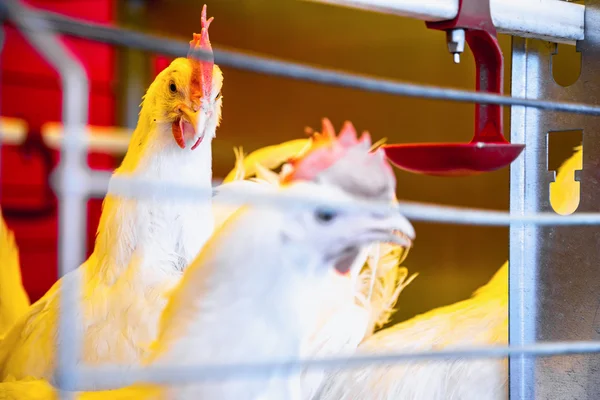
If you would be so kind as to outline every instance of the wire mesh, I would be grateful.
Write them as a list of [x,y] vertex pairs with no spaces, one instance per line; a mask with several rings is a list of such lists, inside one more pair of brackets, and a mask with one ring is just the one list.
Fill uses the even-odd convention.
[[[53,178],[55,190],[60,196],[60,276],[76,269],[84,260],[83,239],[85,231],[85,199],[89,196],[103,197],[107,192],[126,197],[143,198],[147,196],[184,199],[211,198],[213,191],[132,179],[113,177],[107,174],[89,171],[85,162],[88,147],[83,138],[88,108],[88,80],[82,67],[57,38],[58,33],[175,56],[187,55],[188,44],[128,30],[92,24],[46,12],[28,10],[15,0],[7,0],[3,5],[8,12],[9,21],[15,25],[60,74],[64,95],[63,118],[66,131],[58,173]],[[291,373],[303,367],[353,367],[374,363],[393,363],[416,359],[493,358],[521,355],[538,357],[600,352],[600,342],[561,343],[538,343],[525,346],[485,347],[409,353],[345,357],[304,361],[286,360],[275,363],[255,363],[247,365],[206,365],[182,368],[127,368],[127,375],[139,381],[162,383],[177,383],[210,379],[221,379],[230,375],[258,375],[279,365],[284,373]],[[378,79],[276,60],[229,50],[214,49],[215,63],[260,73],[326,84],[404,96],[463,102],[472,102],[527,107],[595,116],[600,114],[600,107],[594,105],[548,101],[497,95]],[[407,202],[399,202],[397,209],[409,219],[442,223],[492,225],[530,224],[541,225],[600,225],[600,213],[583,213],[567,216],[545,213],[518,215],[503,212]],[[57,382],[61,388],[85,390],[87,378],[103,376],[103,387],[112,388],[122,385],[124,370],[108,367],[79,367],[76,362],[81,340],[77,333],[75,316],[80,282],[70,280],[62,292],[62,308],[60,330],[66,339],[59,343],[59,359]],[[240,204],[253,203],[270,207],[315,206],[309,199],[240,192],[234,198]],[[327,207],[348,211],[361,207],[377,209],[389,208],[389,204],[365,202],[348,204],[329,202]],[[194,56],[201,60],[208,55],[198,50]]]

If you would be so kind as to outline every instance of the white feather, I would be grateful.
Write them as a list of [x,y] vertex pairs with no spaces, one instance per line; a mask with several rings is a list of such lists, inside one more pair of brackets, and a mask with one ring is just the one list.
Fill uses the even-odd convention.
[[[349,370],[335,370],[328,376],[321,391],[314,399],[327,400],[374,399],[439,400],[502,399],[506,398],[505,360],[478,360],[460,359],[445,361],[414,361],[402,362],[396,365],[376,365]],[[470,299],[448,306],[439,308],[375,333],[359,345],[358,354],[384,354],[442,349],[456,346],[481,345],[493,343],[506,343],[508,330],[507,297],[497,294],[507,288],[508,269],[506,264],[487,286],[481,289]]]

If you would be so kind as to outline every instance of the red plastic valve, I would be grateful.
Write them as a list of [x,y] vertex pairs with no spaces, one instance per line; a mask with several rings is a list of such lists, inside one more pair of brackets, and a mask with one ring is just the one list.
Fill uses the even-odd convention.
[[[524,148],[525,144],[510,144],[503,135],[502,107],[494,104],[475,104],[475,133],[470,143],[428,143],[394,144],[383,146],[389,161],[399,168],[417,173],[441,176],[457,176],[474,175],[499,169],[507,166],[519,156]],[[446,31],[448,36],[462,29],[467,43],[471,49],[475,59],[477,80],[476,81],[476,91],[503,94],[503,57],[496,35],[496,31],[491,18],[489,0],[459,0],[458,14],[453,20],[426,23],[428,28]],[[455,58],[462,49],[454,52]]]

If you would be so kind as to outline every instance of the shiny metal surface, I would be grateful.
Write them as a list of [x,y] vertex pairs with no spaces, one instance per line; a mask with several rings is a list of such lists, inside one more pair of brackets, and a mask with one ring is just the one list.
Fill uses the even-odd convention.
[[[511,346],[541,341],[600,340],[600,269],[597,264],[600,257],[600,228],[591,226],[558,227],[513,225],[510,230],[510,301],[509,313]],[[555,171],[548,171],[547,158],[547,136],[551,132],[583,130],[583,169],[573,178],[580,181],[580,203],[575,213],[600,211],[600,121],[596,118],[513,106],[511,118],[511,142],[526,144],[525,152],[511,167],[511,212],[517,215],[533,212],[553,211],[549,198],[550,184],[555,178]],[[512,96],[561,101],[581,101],[597,105],[600,91],[600,0],[586,1],[585,28],[585,39],[576,45],[582,55],[581,75],[573,85],[566,87],[559,86],[552,77],[552,58],[557,49],[555,44],[532,39],[513,38]],[[532,399],[600,399],[600,356],[591,354],[537,359],[529,357],[512,357],[510,361],[510,396],[511,400]]]

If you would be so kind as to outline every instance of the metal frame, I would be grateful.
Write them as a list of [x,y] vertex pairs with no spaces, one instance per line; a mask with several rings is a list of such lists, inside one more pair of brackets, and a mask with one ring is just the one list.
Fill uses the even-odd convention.
[[[600,287],[600,270],[597,265],[600,254],[600,231],[595,227],[551,227],[513,225],[510,231],[510,343],[522,345],[537,341],[600,340],[600,329],[596,327]],[[583,169],[573,178],[580,182],[580,202],[576,213],[600,211],[600,186],[597,181],[600,174],[600,132],[597,121],[573,115],[519,108],[512,112],[512,139],[526,143],[526,155],[511,167],[511,211],[516,213],[552,211],[549,194],[550,184],[555,178],[555,173],[547,169],[547,137],[550,132],[583,129]],[[559,86],[552,78],[552,59],[557,45],[537,40],[513,38],[513,93],[530,98],[596,102],[600,84],[600,0],[587,0],[585,11],[585,38],[576,46],[581,54],[581,73],[577,82],[568,87]],[[510,375],[511,399],[541,399],[552,398],[595,399],[600,396],[600,358],[597,354],[537,360],[523,357],[513,357],[510,362]]]
[[[14,22],[18,24],[21,31],[30,42],[40,53],[58,72],[61,80],[63,99],[63,121],[66,131],[62,144],[61,158],[58,167],[59,177],[59,274],[62,276],[79,267],[85,259],[85,243],[80,239],[86,236],[86,201],[87,189],[86,185],[88,172],[86,147],[82,145],[82,134],[88,119],[89,84],[84,68],[71,54],[44,20],[40,20],[30,13],[16,0],[7,0],[5,4]],[[75,387],[77,382],[76,367],[77,356],[81,342],[77,336],[75,314],[79,301],[78,281],[70,280],[71,285],[67,284],[61,294],[61,312],[59,318],[59,328],[64,334],[64,341],[58,343],[56,380],[60,388]],[[61,397],[70,398],[69,394],[65,392]]]
[[[584,38],[584,6],[559,0],[491,0],[491,11],[494,24],[500,33],[505,33],[520,36],[548,40],[565,43],[573,43]],[[429,21],[440,21],[454,19],[458,12],[458,0],[303,0],[306,1],[324,3],[391,14]]]
[[[581,316],[587,324],[591,315],[574,312],[572,304],[559,303],[556,296],[546,296],[540,291],[560,275],[559,263],[580,261],[578,275],[586,277],[586,289],[573,290],[572,283],[561,281],[560,295],[570,296],[579,304],[587,304],[589,297],[598,292],[599,272],[592,267],[593,256],[598,257],[597,243],[600,238],[596,225],[600,223],[600,207],[594,202],[599,164],[592,156],[600,136],[592,134],[599,121],[586,115],[600,115],[600,106],[542,100],[547,98],[595,102],[600,83],[593,73],[594,62],[600,59],[598,0],[590,0],[591,8],[585,8],[585,35],[577,33],[571,38],[585,38],[580,47],[584,55],[584,65],[579,83],[566,89],[540,78],[548,77],[552,45],[536,41],[514,38],[513,97],[410,84],[362,77],[227,51],[215,51],[216,62],[257,72],[400,95],[492,104],[512,105],[512,140],[528,145],[524,155],[511,166],[511,214],[506,213],[409,203],[400,203],[401,211],[412,219],[469,224],[511,225],[510,329],[512,347],[506,348],[484,348],[364,357],[341,358],[287,363],[288,371],[305,366],[330,367],[342,363],[346,366],[377,362],[398,362],[403,360],[457,357],[511,357],[511,398],[533,398],[540,390],[532,383],[543,367],[562,365],[530,360],[524,356],[552,356],[569,354],[600,353],[600,345],[595,334],[583,333],[569,343],[555,341],[565,339],[553,329],[561,323],[540,308],[540,304],[557,307],[572,319]],[[60,32],[172,55],[184,55],[188,44],[106,27],[101,27],[45,13],[29,11],[16,0],[6,0],[2,5],[7,8],[12,21],[60,74],[63,88],[63,115],[65,135],[60,138],[62,153],[56,188],[59,194],[60,275],[79,267],[84,258],[83,242],[79,240],[85,234],[85,198],[87,194],[104,195],[109,176],[89,171],[85,161],[87,146],[84,134],[88,105],[88,81],[82,68],[62,45],[55,32]],[[585,128],[584,171],[582,175],[582,197],[580,209],[591,213],[578,213],[570,217],[556,216],[549,208],[547,188],[553,174],[545,172],[545,135],[550,129]],[[78,282],[69,281],[63,288],[60,328],[69,335],[60,348],[57,382],[63,389],[85,389],[86,376],[105,375],[107,386],[115,386],[123,373],[120,369],[76,367],[75,362],[80,341],[75,330],[74,309],[77,305]],[[146,381],[173,382],[220,378],[230,373],[258,374],[275,363],[266,363],[258,365],[180,368],[173,369],[149,368],[128,371],[132,376]],[[111,191],[128,196],[146,195],[154,189],[172,196],[199,194],[188,188],[157,188],[146,182],[134,182],[121,179],[111,181]],[[527,7],[563,7],[574,15],[584,10],[582,6],[548,0],[544,2],[530,2]],[[421,16],[430,15],[426,4],[450,4],[448,0],[434,0],[421,4]],[[579,391],[584,383],[575,378],[561,385]],[[240,201],[270,201],[267,195],[256,199],[240,192]],[[512,4],[515,0],[494,0],[491,8]],[[556,34],[557,41],[567,38],[566,29]],[[555,376],[543,383],[556,388]],[[542,344],[533,343],[539,338],[555,340]],[[397,1],[396,4],[410,4],[419,7],[414,1]],[[544,261],[544,273],[531,267],[540,265]],[[580,373],[579,377],[586,379],[593,375]],[[547,268],[554,274],[545,279]],[[585,365],[581,364],[578,372],[585,372]],[[599,386],[587,386],[595,391]],[[585,245],[587,253],[580,252]]]

